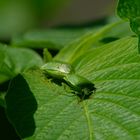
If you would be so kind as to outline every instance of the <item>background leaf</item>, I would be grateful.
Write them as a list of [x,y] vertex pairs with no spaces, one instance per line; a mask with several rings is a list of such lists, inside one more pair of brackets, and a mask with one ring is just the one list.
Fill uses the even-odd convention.
[[[11,41],[12,46],[22,47],[37,48],[47,48],[53,50],[60,50],[65,47],[72,46],[72,41],[74,45],[74,49],[76,45],[76,41],[77,39],[78,43],[84,41],[82,40],[86,40],[83,38],[86,38],[92,34],[96,35],[94,34],[97,32],[96,36],[97,35],[99,30],[102,27],[97,25],[95,26],[79,28],[60,28],[43,30],[33,31],[26,33],[21,36],[20,36],[13,38],[12,43]],[[129,25],[128,23],[120,22],[117,21],[117,23],[109,25],[110,26],[104,29],[101,29],[101,35],[99,39],[95,42],[97,43],[98,40],[98,44],[102,44],[104,43],[102,39],[101,41],[101,37],[102,35],[102,38],[110,39],[110,41],[114,39],[114,40],[127,35],[132,35],[132,33],[130,30]]]
[[[114,139],[121,140],[136,140],[140,139],[140,85],[140,70],[139,72],[140,64],[140,57],[137,51],[137,38],[128,37],[110,43],[98,48],[94,48],[93,50],[74,60],[72,64],[74,65],[77,73],[85,77],[94,83],[97,89],[95,93],[88,99],[80,102],[76,96],[71,93],[67,93],[66,89],[62,86],[56,84],[52,82],[45,77],[40,70],[32,70],[27,72],[23,74],[24,80],[17,78],[12,85],[16,85],[18,84],[18,80],[23,80],[22,81],[20,86],[15,86],[15,88],[10,88],[8,93],[6,96],[7,109],[7,113],[13,114],[8,116],[13,124],[20,124],[16,129],[23,138],[21,134],[25,133],[26,129],[22,122],[22,118],[17,120],[19,112],[22,112],[28,106],[21,107],[17,105],[13,107],[11,107],[13,103],[15,104],[19,103],[21,104],[26,101],[21,100],[17,100],[21,94],[27,95],[23,92],[25,86],[22,82],[23,82],[29,85],[29,89],[33,94],[37,102],[37,109],[34,115],[34,119],[36,127],[34,134],[31,136],[24,139],[29,140],[42,140],[46,139],[53,140],[69,140],[74,139],[81,140],[79,139],[101,140],[110,140]],[[26,122],[30,122],[26,116],[29,113],[25,113]],[[13,93],[18,91],[19,94],[15,94],[12,96]]]
[[0,47],[0,57],[2,57],[2,59],[0,59],[0,83],[1,83],[7,80],[11,79],[11,78],[19,73],[23,72],[23,71],[35,66],[40,66],[44,63],[43,62],[41,58],[38,54],[33,51],[29,49],[19,48],[14,48],[8,47],[4,45],[1,44]]
[[[124,19],[126,19],[130,21],[130,25],[133,31],[138,35],[138,36],[140,40],[140,1],[138,0],[126,0],[128,1],[124,0],[119,0],[118,6],[117,8],[117,12],[120,17]],[[140,51],[140,45],[139,47],[139,53]]]
[[[118,39],[125,36],[129,35],[133,35],[130,30],[128,26],[128,23],[124,23],[124,22],[117,21],[117,22],[107,25],[104,27],[100,29],[96,32],[90,31],[88,32],[80,38],[67,45],[68,46],[64,48],[58,53],[59,54],[55,56],[54,60],[64,61],[67,62],[71,63],[76,59],[83,54],[86,54],[84,53],[89,52],[96,47],[100,47],[102,45]],[[124,32],[125,30],[125,34]]]
[[118,7],[117,8],[118,12],[117,10],[119,16],[122,18],[126,19],[130,19],[135,18],[140,16],[140,6],[139,8],[140,4],[140,1],[138,0],[126,0],[128,1],[124,0],[119,0]]
[[13,38],[12,43],[13,46],[23,47],[40,48],[46,48],[55,50],[59,50],[65,46],[67,44],[86,33],[88,29],[48,29],[46,30],[32,31],[27,33],[22,36],[20,36]]
[[[34,28],[42,28],[45,24],[47,20],[48,23],[48,20],[54,17],[60,9],[61,8],[67,4],[69,0],[19,0],[6,0],[4,1],[0,1],[0,39],[8,40],[16,34],[19,34],[25,32]],[[13,19],[14,17],[14,21]],[[43,22],[43,25],[42,24]]]

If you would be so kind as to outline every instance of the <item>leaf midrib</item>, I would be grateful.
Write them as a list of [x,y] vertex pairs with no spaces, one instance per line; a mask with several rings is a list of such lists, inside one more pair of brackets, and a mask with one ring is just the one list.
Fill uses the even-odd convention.
[[87,123],[89,131],[89,140],[93,140],[93,129],[91,121],[90,115],[87,108],[86,104],[83,100],[82,103],[82,104],[84,108],[84,112],[87,120]]

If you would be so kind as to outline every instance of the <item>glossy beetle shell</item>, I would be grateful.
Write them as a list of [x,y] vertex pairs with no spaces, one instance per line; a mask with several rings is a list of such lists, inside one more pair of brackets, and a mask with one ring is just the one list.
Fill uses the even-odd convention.
[[70,87],[74,90],[75,90],[80,93],[81,91],[81,94],[87,95],[92,94],[90,93],[94,91],[92,90],[95,90],[94,84],[85,78],[79,75],[75,74],[70,74],[65,77],[64,78],[64,79]]
[[74,70],[71,65],[67,64],[68,63],[54,62],[49,62],[47,63],[40,68],[47,74],[52,77],[58,78],[61,79],[67,75],[75,72],[74,71]]

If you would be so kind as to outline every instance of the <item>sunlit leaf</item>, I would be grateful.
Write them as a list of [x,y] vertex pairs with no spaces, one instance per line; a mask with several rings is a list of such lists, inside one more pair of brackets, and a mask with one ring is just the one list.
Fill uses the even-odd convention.
[[[48,80],[40,70],[31,70],[23,74],[23,76],[19,76],[14,79],[6,97],[7,109],[8,116],[15,127],[20,136],[26,140],[42,140],[46,139],[53,140],[83,140],[87,139],[94,140],[110,140],[114,139],[121,140],[136,140],[140,139],[140,74],[140,57],[137,51],[137,38],[128,37],[105,45],[95,49],[90,52],[84,54],[80,57],[74,60],[72,63],[75,68],[77,73],[93,82],[97,88],[95,93],[88,99],[80,101],[73,93],[69,93],[65,88],[64,85],[58,85]],[[34,107],[35,100],[37,103],[37,107],[34,111]],[[36,126],[32,127],[32,122],[34,122]],[[30,102],[34,100],[34,103]],[[14,87],[13,85],[18,85]]]

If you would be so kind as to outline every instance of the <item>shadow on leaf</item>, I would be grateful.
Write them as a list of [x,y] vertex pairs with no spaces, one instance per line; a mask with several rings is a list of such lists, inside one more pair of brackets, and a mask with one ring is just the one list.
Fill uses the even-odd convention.
[[37,109],[37,103],[35,98],[28,85],[28,84],[24,78],[20,75],[19,75],[13,79],[8,90],[6,97],[5,96],[6,102],[6,109],[7,115],[9,119],[15,128],[21,138],[23,138],[27,137],[32,136],[35,130],[35,123],[33,115]]

